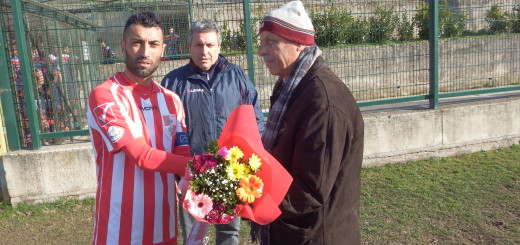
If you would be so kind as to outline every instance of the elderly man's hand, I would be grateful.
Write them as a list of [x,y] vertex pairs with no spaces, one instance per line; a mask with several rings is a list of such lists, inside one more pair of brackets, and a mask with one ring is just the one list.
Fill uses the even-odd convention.
[[177,201],[183,200],[186,194],[186,193],[190,186],[190,182],[193,177],[191,170],[188,168],[186,168],[186,171],[183,177],[180,178],[180,180],[175,182],[176,186],[177,194]]
[[190,185],[189,181],[188,181],[184,178],[180,178],[182,179],[178,182],[175,182],[177,194],[176,197],[176,201],[179,202],[183,200]]

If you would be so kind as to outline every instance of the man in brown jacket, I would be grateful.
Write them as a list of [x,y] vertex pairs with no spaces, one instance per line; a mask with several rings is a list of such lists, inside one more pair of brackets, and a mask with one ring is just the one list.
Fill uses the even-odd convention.
[[271,74],[279,76],[271,97],[271,106],[266,127],[262,137],[265,148],[288,170],[294,180],[286,196],[280,206],[282,212],[281,216],[267,227],[262,227],[260,232],[262,244],[360,244],[360,231],[358,221],[358,213],[360,197],[360,176],[363,154],[364,122],[356,102],[346,85],[333,73],[322,58],[320,49],[315,45],[313,25],[300,1],[293,1],[266,15],[260,26],[260,43],[258,55],[262,57]]

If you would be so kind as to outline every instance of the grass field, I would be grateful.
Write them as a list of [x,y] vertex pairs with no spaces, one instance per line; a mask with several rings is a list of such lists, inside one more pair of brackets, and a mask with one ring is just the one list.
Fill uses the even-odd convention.
[[[365,244],[520,244],[520,145],[495,151],[483,152],[448,158],[441,158],[362,169],[361,219],[362,239]],[[84,200],[64,200],[34,205],[22,204],[15,209],[5,203],[0,203],[0,244],[89,244],[92,231],[94,199]],[[248,240],[248,225],[243,221],[239,244],[251,244]]]

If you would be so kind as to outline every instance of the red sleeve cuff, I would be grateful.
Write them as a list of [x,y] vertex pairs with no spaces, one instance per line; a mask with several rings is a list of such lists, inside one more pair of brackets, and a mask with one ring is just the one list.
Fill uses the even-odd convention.
[[153,171],[178,174],[182,176],[185,172],[185,168],[189,160],[191,160],[191,156],[189,153],[189,147],[184,147],[188,149],[181,149],[177,150],[173,153],[171,153],[153,148],[141,137],[125,145],[122,149],[129,158],[134,161],[140,168]]

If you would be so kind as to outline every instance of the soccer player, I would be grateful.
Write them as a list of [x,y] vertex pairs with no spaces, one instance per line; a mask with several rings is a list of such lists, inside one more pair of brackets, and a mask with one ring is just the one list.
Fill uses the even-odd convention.
[[152,12],[141,12],[129,17],[125,26],[120,46],[126,60],[126,68],[92,90],[90,95],[87,115],[97,167],[97,178],[98,184],[96,196],[95,224],[92,244],[177,244],[176,209],[174,174],[183,175],[187,163],[190,157],[182,102],[176,94],[163,88],[154,81],[153,76],[159,65],[161,56],[164,50],[164,38],[160,20]]

